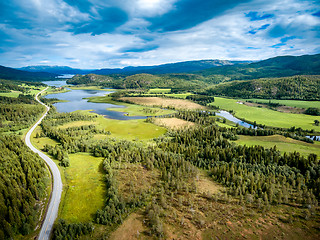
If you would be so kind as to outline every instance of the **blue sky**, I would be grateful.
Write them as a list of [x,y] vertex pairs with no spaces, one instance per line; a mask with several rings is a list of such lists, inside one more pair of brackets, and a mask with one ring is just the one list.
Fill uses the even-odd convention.
[[15,0],[7,1],[0,0],[0,65],[15,67],[31,65],[67,65],[73,67],[92,69],[97,68],[111,68],[128,66],[151,65],[173,62],[206,59],[251,60],[258,60],[281,55],[299,55],[320,53],[320,1],[292,0],[170,0]]

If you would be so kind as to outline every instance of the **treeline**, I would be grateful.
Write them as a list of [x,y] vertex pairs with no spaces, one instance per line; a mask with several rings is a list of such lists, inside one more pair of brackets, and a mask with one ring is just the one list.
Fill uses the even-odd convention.
[[206,90],[205,93],[211,95],[218,95],[241,98],[250,98],[273,99],[282,99],[305,100],[320,100],[320,76],[295,76],[293,77],[277,78],[265,79],[261,79],[246,81],[236,81],[213,87]]
[[207,106],[207,104],[214,102],[214,97],[212,96],[202,95],[196,94],[198,95],[190,95],[186,97],[186,99],[191,100],[201,105]]
[[0,219],[0,239],[15,239],[15,235],[26,235],[32,232],[38,223],[41,202],[45,196],[46,188],[49,180],[44,163],[37,154],[33,153],[18,137],[11,135],[0,135]]
[[53,240],[67,240],[78,239],[80,236],[89,234],[93,232],[94,228],[94,227],[92,223],[66,223],[66,221],[62,219],[59,219],[57,223],[54,225],[53,232]]

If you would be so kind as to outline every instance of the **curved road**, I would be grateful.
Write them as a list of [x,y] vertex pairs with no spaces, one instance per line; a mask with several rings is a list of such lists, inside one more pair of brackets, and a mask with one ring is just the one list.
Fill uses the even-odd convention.
[[49,167],[53,178],[53,185],[50,202],[48,206],[46,215],[41,228],[40,233],[38,238],[39,240],[50,239],[50,236],[54,222],[57,216],[62,190],[62,183],[60,173],[58,168],[56,164],[47,156],[32,145],[30,139],[32,133],[36,127],[40,124],[43,119],[47,114],[50,108],[50,107],[41,102],[38,98],[39,95],[47,89],[47,88],[37,94],[35,98],[38,102],[46,107],[46,111],[36,124],[27,132],[25,140],[26,144],[31,150],[39,155],[46,163]]

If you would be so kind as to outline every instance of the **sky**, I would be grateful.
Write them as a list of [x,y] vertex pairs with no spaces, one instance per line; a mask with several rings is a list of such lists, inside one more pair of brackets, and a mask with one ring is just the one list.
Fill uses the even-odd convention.
[[174,62],[207,59],[236,60],[260,60],[283,55],[299,55],[320,53],[320,0],[189,0],[9,0],[0,0],[0,65],[11,67],[20,67],[34,65],[58,65],[85,69],[120,68],[127,66],[147,66]]

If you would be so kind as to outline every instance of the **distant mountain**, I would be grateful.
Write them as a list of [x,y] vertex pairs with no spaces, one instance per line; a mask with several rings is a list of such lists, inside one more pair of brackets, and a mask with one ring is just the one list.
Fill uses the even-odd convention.
[[299,75],[315,75],[320,74],[320,53],[315,55],[291,56],[282,56],[276,57],[261,61],[252,63],[239,65],[240,64],[234,65],[224,66],[207,69],[197,72],[198,73],[204,76],[215,75],[223,75],[228,77],[232,80],[238,80],[253,79],[271,77],[281,77]]
[[52,66],[42,65],[39,65],[35,66],[30,66],[19,68],[18,70],[28,71],[29,72],[45,72],[57,74],[87,74],[95,70],[93,69],[77,69],[66,66]]
[[126,67],[122,69],[102,69],[90,72],[92,73],[101,75],[118,74],[132,75],[140,73],[158,74],[177,73],[188,73],[214,67],[229,65],[244,63],[248,63],[248,61],[238,61],[216,60],[201,60],[197,61],[191,61],[172,63],[159,65],[151,66]]
[[45,72],[31,72],[20,70],[15,69],[7,67],[1,66],[0,67],[0,79],[16,80],[29,81],[42,81],[46,80],[53,79],[58,76],[57,74]]

